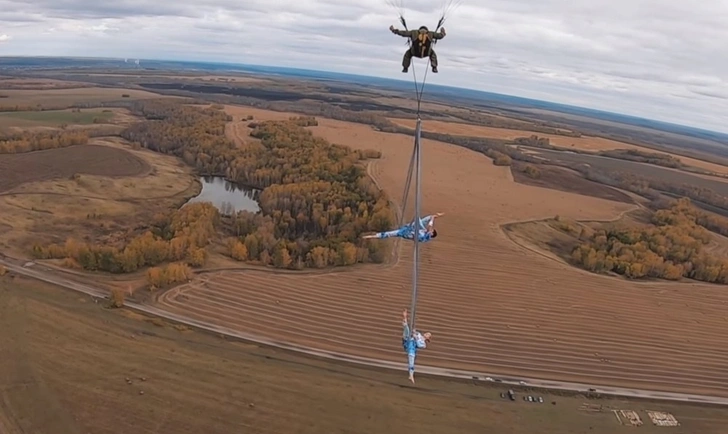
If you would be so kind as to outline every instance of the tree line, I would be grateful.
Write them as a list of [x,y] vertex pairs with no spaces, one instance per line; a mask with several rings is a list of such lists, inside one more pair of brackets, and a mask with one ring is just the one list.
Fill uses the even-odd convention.
[[0,154],[11,154],[67,147],[71,146],[88,144],[89,139],[89,135],[87,131],[79,130],[56,130],[52,131],[32,132],[28,131],[14,134],[6,134],[0,135]]
[[728,259],[714,255],[705,247],[713,241],[710,231],[728,231],[728,219],[707,214],[693,207],[688,197],[672,201],[669,208],[657,210],[653,213],[650,225],[640,228],[619,228],[601,229],[588,233],[586,229],[582,231],[583,242],[572,251],[571,256],[573,263],[589,271],[600,273],[613,272],[632,279],[649,278],[658,278],[670,280],[678,280],[684,277],[701,281],[728,284]]
[[[697,201],[723,209],[728,211],[728,199],[710,189],[693,185],[679,185],[667,180],[648,178],[625,172],[601,170],[579,164],[546,162],[524,153],[509,144],[518,144],[541,147],[549,149],[560,149],[550,144],[549,138],[536,135],[508,140],[479,137],[463,136],[424,131],[421,137],[464,147],[488,155],[496,165],[510,166],[513,160],[532,164],[536,169],[541,163],[566,167],[577,171],[589,180],[616,187],[653,199],[660,197],[660,191],[687,197]],[[340,120],[370,125],[379,131],[399,134],[414,135],[414,130],[394,124],[384,116],[376,113],[354,111],[322,102],[290,102],[283,103],[262,101],[254,98],[224,95],[217,96],[205,95],[205,99],[214,99],[222,103],[241,104],[277,111],[293,111]],[[618,153],[607,151],[607,156],[654,164],[666,167],[674,167],[676,158],[657,153],[638,151],[618,150]],[[179,95],[189,95],[183,92]]]
[[261,148],[249,148],[252,159],[234,161],[226,172],[228,178],[263,189],[258,199],[261,213],[239,212],[231,220],[234,238],[227,242],[228,254],[239,261],[251,261],[280,268],[302,269],[307,267],[322,268],[329,266],[350,265],[361,262],[384,262],[389,245],[381,243],[362,243],[360,236],[363,232],[389,230],[394,222],[387,194],[379,190],[360,163],[363,159],[380,157],[380,152],[353,150],[349,147],[332,144],[313,135],[305,126],[315,125],[315,118],[300,117],[286,121],[271,121],[254,124],[250,136],[260,139]]
[[686,184],[678,184],[665,179],[650,178],[631,173],[615,170],[608,171],[583,165],[564,165],[579,172],[587,179],[607,185],[613,186],[631,192],[652,200],[662,198],[662,192],[690,199],[719,209],[723,212],[728,212],[728,197],[716,192],[712,189],[696,185]]
[[169,262],[181,262],[191,267],[201,267],[205,265],[208,255],[206,248],[216,236],[220,227],[220,213],[211,203],[192,203],[165,215],[156,215],[149,227],[135,233],[123,234],[121,241],[114,243],[92,244],[69,238],[62,244],[52,244],[45,246],[37,244],[32,247],[32,256],[38,259],[64,259],[64,265],[70,268],[80,268],[90,271],[103,271],[113,273],[131,273],[150,266],[154,266]]

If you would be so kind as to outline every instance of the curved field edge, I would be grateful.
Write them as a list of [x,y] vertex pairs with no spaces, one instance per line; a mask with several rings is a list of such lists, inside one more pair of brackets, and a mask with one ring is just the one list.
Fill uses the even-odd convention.
[[[374,339],[371,346],[379,348],[387,348],[387,352],[390,352],[389,356],[392,358],[396,357],[396,360],[402,360],[401,351],[396,344],[396,342],[392,342],[391,336],[398,336],[397,330],[392,334],[389,329],[384,330],[380,328],[380,329],[372,331],[377,332],[373,334],[386,335],[387,337],[387,344],[383,346],[379,346],[376,341],[376,339]],[[334,310],[338,308],[345,314],[350,313],[351,305],[347,306],[346,302],[340,302],[333,306]],[[368,312],[358,312],[360,313],[353,312],[357,315],[352,315],[352,317],[360,318],[364,317],[368,318],[371,314]],[[389,320],[390,316],[388,312],[386,315],[379,315],[377,319],[385,323]],[[393,320],[392,322],[396,324],[397,320],[396,320],[398,313],[396,310],[391,310]],[[510,339],[504,339],[503,342],[504,345],[510,345],[513,341]],[[453,314],[458,312],[449,311],[451,312],[446,312],[441,316],[445,316],[446,313],[448,317],[453,316]],[[446,340],[446,333],[438,332],[438,336],[443,336],[442,342]],[[467,302],[467,297],[464,297],[461,295],[457,297],[453,294],[453,298],[460,298],[461,303],[463,298],[465,298]],[[442,361],[442,355],[435,355],[430,359],[435,360],[439,357]],[[426,354],[423,355],[423,360],[427,360],[429,356]],[[453,327],[453,330],[462,330],[462,327]],[[466,264],[469,266],[477,266],[477,262],[475,263]],[[379,291],[383,292],[382,297],[383,298],[387,296],[386,291]],[[283,317],[277,316],[286,321],[291,321],[288,319]],[[452,341],[458,341],[458,337],[456,335]],[[499,321],[503,319],[503,315],[497,318]],[[380,306],[371,306],[377,308],[381,312]],[[257,288],[253,289],[263,289],[259,284]],[[347,330],[346,325],[340,330]],[[509,362],[505,361],[500,363],[503,365]],[[422,318],[427,318],[427,310],[425,310],[426,315]],[[321,312],[320,310],[313,313],[317,314]],[[272,317],[276,317],[275,313],[273,313]],[[494,268],[490,271],[495,271],[495,266]],[[347,286],[345,282],[342,286]],[[350,340],[347,344],[351,345]],[[491,364],[495,366],[496,362]],[[302,300],[305,296],[305,295],[301,297]],[[462,338],[460,338],[460,342],[462,342]],[[309,297],[315,294],[312,294],[307,297]],[[331,332],[331,329],[326,331]],[[284,305],[286,301],[284,298]],[[333,343],[338,344],[337,341]],[[336,329],[332,330],[336,332]],[[444,351],[440,351],[441,354]],[[493,354],[501,355],[497,353]],[[424,364],[428,364],[425,361]],[[434,314],[432,317],[435,318]],[[295,336],[291,334],[290,336]],[[292,323],[295,324],[295,321]],[[237,284],[241,282],[235,283]]]
[[[448,211],[439,226],[447,236],[437,241],[437,248],[423,248],[418,324],[435,332],[436,342],[418,357],[422,364],[469,370],[488,370],[508,374],[619,386],[726,395],[725,354],[715,350],[726,338],[717,332],[725,325],[724,315],[714,309],[728,301],[726,296],[706,286],[697,285],[705,300],[686,293],[696,287],[630,285],[605,276],[587,275],[567,266],[524,251],[509,240],[498,226],[504,221],[561,215],[597,220],[635,207],[567,193],[514,184],[508,168],[494,167],[489,159],[473,152],[432,141],[423,141],[427,155],[439,147],[438,157],[424,160],[425,204],[428,212]],[[410,302],[412,256],[405,249],[398,265],[385,270],[354,269],[323,275],[276,274],[248,271],[217,271],[160,296],[160,308],[185,317],[245,332],[255,330],[255,334],[272,340],[374,359],[404,362],[398,339],[400,310]],[[389,150],[380,161],[384,188],[400,191],[411,150],[411,137],[388,135],[384,138],[365,128],[324,120],[314,131],[342,144],[359,142]],[[366,342],[360,343],[347,336],[350,330],[366,331]],[[479,230],[473,233],[473,219],[480,219]],[[695,322],[697,310],[710,312]],[[451,162],[457,170],[444,169]]]
[[[490,381],[509,386],[581,393],[593,396],[603,395],[635,398],[659,401],[689,402],[695,404],[728,405],[728,399],[720,397],[612,387],[598,387],[588,384],[558,382],[521,377],[500,378],[496,375],[481,372],[439,368],[424,365],[420,365],[418,369],[421,374],[460,379],[480,381]],[[200,330],[234,338],[244,341],[324,359],[390,370],[403,370],[403,363],[394,363],[386,361],[359,357],[331,351],[319,350],[269,339],[254,335],[187,318],[147,305],[128,303],[125,307],[139,312],[196,328]],[[0,263],[7,267],[9,271],[97,298],[108,298],[101,290],[44,273],[22,267],[0,259]]]

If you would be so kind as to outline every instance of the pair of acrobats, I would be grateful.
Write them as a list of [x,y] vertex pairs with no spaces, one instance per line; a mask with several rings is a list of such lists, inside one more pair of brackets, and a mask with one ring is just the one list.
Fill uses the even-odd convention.
[[[364,236],[362,237],[366,239],[380,239],[396,237],[407,239],[414,239],[415,233],[417,233],[418,241],[423,242],[429,241],[437,236],[437,232],[434,227],[435,218],[443,216],[445,213],[438,213],[421,218],[417,229],[414,221],[397,229]],[[418,349],[425,349],[430,341],[432,336],[431,332],[426,332],[422,333],[417,330],[410,330],[408,319],[408,313],[406,309],[403,312],[402,327],[403,325],[402,345],[408,356],[408,364],[409,380],[414,383],[415,360]]]

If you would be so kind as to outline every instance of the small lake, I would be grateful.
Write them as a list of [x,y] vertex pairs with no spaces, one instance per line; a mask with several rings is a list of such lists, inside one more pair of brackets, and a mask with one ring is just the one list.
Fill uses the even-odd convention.
[[189,200],[187,203],[206,202],[210,202],[224,215],[230,215],[240,211],[258,212],[260,210],[257,200],[261,191],[256,189],[244,187],[228,181],[222,177],[212,176],[206,176],[199,178],[202,185],[202,189],[199,195]]

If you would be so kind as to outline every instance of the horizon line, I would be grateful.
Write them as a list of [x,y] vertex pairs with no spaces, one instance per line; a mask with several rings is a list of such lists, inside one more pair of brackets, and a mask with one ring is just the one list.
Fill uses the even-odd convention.
[[[712,135],[719,135],[721,140],[728,140],[728,130],[726,132],[672,122],[581,106],[496,92],[466,87],[429,83],[430,87],[463,91],[475,92],[486,95],[505,97],[520,100],[524,106],[534,108],[533,103],[541,103],[534,105],[536,109],[540,105],[546,104],[552,107],[540,107],[550,109],[554,112],[589,117],[587,113],[574,113],[565,110],[576,110],[590,112],[596,115],[608,115],[618,117],[635,122],[640,121],[653,123],[668,127],[692,130],[697,133],[708,133]],[[67,56],[45,55],[0,55],[0,70],[2,66],[2,58],[73,59],[102,60],[131,59],[142,61],[159,62],[171,62],[185,64],[204,64],[222,66],[228,66],[239,69],[251,68],[271,68],[285,70],[292,70],[317,74],[327,74],[354,78],[371,79],[400,83],[406,83],[408,80],[372,75],[367,75],[345,72],[327,71],[300,67],[228,62],[230,61],[207,61],[153,58],[122,57],[118,56]],[[635,125],[643,127],[665,132],[652,126],[646,125]],[[249,74],[257,72],[266,75],[260,71],[245,71]],[[618,120],[615,122],[630,125],[630,123]],[[348,83],[361,84],[353,80]],[[320,79],[330,79],[323,76],[319,76]],[[189,68],[193,70],[200,70],[200,68]],[[563,110],[554,110],[554,108],[562,108]],[[510,104],[519,105],[511,101]],[[471,99],[482,99],[476,97]]]

